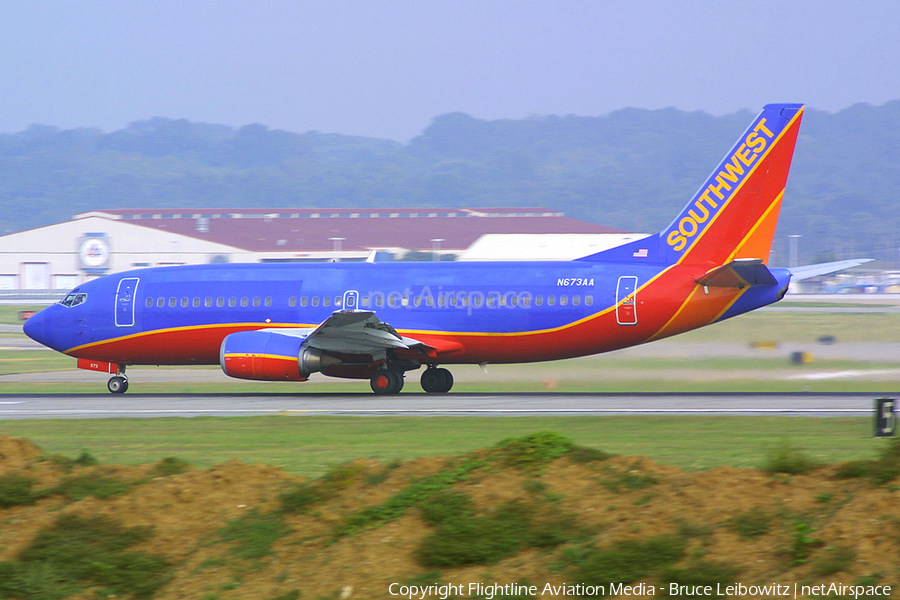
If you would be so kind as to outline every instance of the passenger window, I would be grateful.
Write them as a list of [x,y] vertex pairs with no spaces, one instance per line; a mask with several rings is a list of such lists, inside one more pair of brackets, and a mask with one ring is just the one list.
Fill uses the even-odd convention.
[[159,297],[156,304],[158,308],[161,308],[165,306],[165,298],[161,297]]
[[509,306],[512,307],[516,307],[518,303],[518,297],[515,295],[510,295],[509,298]]
[[539,295],[537,296],[536,296],[534,300],[535,306],[542,306],[543,304],[543,296]]
[[265,306],[267,307],[271,307],[273,303],[273,298],[271,297],[266,297],[264,303]]
[[456,307],[458,302],[457,296],[455,294],[450,296],[450,298],[449,302],[451,307]]
[[181,300],[181,307],[185,308],[189,306],[189,299],[186,297],[182,297]]
[[331,297],[327,296],[326,296],[322,298],[323,306],[328,308],[331,304]]
[[419,307],[421,304],[422,298],[417,296],[417,297],[414,298],[414,305],[415,307]]
[[170,297],[169,300],[169,307],[176,307],[177,305],[177,299],[174,297]]
[[259,307],[261,302],[261,301],[260,297],[254,297],[252,303],[253,307]]
[[311,298],[311,306],[314,307],[318,307],[319,303],[319,297],[315,296]]
[[575,307],[576,306],[580,305],[581,299],[581,297],[579,296],[573,296],[572,301],[572,303]]
[[383,296],[379,296],[377,297],[376,298],[376,306],[380,308],[384,306],[384,298]]
[[151,308],[153,305],[153,298],[149,297],[146,300],[146,304],[145,302],[146,307]]
[[524,308],[529,308],[531,305],[531,296],[526,294],[521,297],[521,303]]
[[213,301],[211,297],[206,297],[205,300],[205,307],[212,307],[213,303]]
[[388,298],[388,306],[391,307],[395,307],[397,304],[397,296],[391,295]]
[[240,303],[241,307],[247,307],[249,302],[248,298],[246,297],[242,297]]
[[370,298],[367,294],[367,296],[363,296],[361,300],[361,306],[364,307],[369,307],[370,305]]
[[224,297],[217,297],[216,306],[219,307],[223,307],[224,305]]
[[293,296],[289,298],[289,307],[295,307],[296,305],[296,297],[293,297]]
[[479,295],[474,297],[472,303],[475,308],[479,308],[482,306],[483,302],[483,297]]
[[486,298],[486,306],[489,307],[494,307],[495,303],[495,297],[490,295]]
[[196,308],[196,307],[200,307],[201,303],[201,299],[198,297],[194,297],[192,302],[192,306]]
[[334,303],[335,307],[341,307],[343,302],[343,298],[340,296],[336,296],[334,300]]
[[307,307],[309,303],[308,297],[304,296],[300,298],[300,306],[303,307]]
[[555,296],[553,295],[549,295],[547,299],[547,305],[550,306],[554,306],[555,304]]
[[237,305],[237,301],[236,297],[229,297],[228,304],[229,307],[234,307]]
[[561,295],[559,301],[560,306],[566,306],[568,303],[568,296],[564,295]]
[[590,306],[593,304],[593,296],[591,295],[586,295],[584,299],[585,303],[585,305]]

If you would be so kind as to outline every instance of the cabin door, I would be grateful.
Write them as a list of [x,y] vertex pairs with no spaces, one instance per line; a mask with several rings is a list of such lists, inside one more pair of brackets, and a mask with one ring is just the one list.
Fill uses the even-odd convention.
[[121,327],[129,327],[135,324],[134,312],[135,310],[135,296],[137,287],[139,282],[139,278],[123,278],[119,283],[116,294],[115,321],[116,326]]
[[616,308],[616,314],[618,325],[637,325],[636,302],[637,276],[623,276],[618,279],[616,297],[617,301]]

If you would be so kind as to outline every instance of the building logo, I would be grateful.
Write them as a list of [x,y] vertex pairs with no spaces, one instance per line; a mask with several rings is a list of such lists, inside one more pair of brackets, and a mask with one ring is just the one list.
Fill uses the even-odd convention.
[[79,265],[82,270],[88,273],[103,273],[109,270],[110,266],[110,258],[111,254],[107,234],[89,233],[80,238],[78,244],[78,251]]

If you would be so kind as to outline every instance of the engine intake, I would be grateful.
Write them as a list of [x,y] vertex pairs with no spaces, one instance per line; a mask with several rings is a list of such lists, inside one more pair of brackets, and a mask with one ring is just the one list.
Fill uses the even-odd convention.
[[224,373],[229,376],[242,379],[272,381],[306,381],[311,373],[316,372],[340,362],[337,358],[323,354],[320,350],[304,345],[304,339],[269,331],[247,331],[230,334],[223,340],[220,350],[220,365]]

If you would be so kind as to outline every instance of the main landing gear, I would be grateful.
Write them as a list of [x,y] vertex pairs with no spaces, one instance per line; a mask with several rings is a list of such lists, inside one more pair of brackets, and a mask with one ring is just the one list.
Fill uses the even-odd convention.
[[404,384],[404,376],[400,371],[389,369],[382,369],[377,372],[371,377],[370,382],[371,389],[377,394],[382,395],[390,395],[399,393],[402,389]]
[[[399,393],[402,389],[404,384],[404,376],[401,371],[392,369],[382,369],[375,373],[370,380],[371,389],[378,395],[390,395]],[[420,383],[424,391],[428,393],[447,393],[452,387],[454,382],[452,374],[446,368],[438,368],[432,365],[423,372],[420,379]]]
[[424,391],[428,393],[447,393],[452,387],[454,382],[453,377],[450,371],[444,368],[437,368],[433,366],[429,366],[422,374],[420,379],[420,383]]

